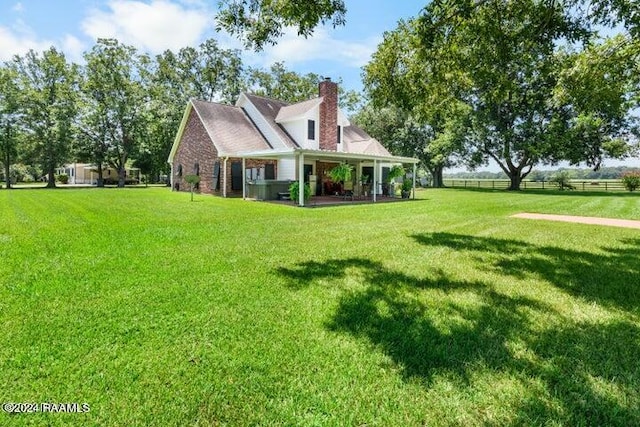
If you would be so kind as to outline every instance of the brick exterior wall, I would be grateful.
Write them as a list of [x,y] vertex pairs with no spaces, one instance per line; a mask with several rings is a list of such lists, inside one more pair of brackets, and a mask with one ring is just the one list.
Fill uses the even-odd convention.
[[319,110],[319,147],[323,150],[337,151],[337,137],[338,115],[338,85],[327,78],[323,81],[319,83],[319,96],[324,97],[323,101],[320,105]]
[[[181,139],[173,160],[173,174],[174,190],[190,192],[190,186],[184,179],[185,175],[195,174],[194,166],[198,164],[200,180],[199,187],[199,193],[223,195],[224,177],[224,159],[218,157],[218,153],[196,112],[192,109],[189,116]],[[228,158],[227,163],[227,195],[242,195],[242,190],[232,190],[232,162],[242,162],[241,158]],[[260,160],[246,159],[246,168],[261,168],[268,164],[274,164],[277,170],[277,160]],[[213,178],[214,170],[214,165],[217,161],[220,165],[219,178],[219,190],[213,190],[214,184]],[[178,173],[181,164],[182,170],[181,177]]]
[[[194,166],[197,162],[199,166],[200,183],[199,188],[200,193],[213,193],[213,165],[218,153],[204,127],[194,109],[192,109],[188,118],[187,123],[177,150],[173,160],[173,174],[174,190],[185,191],[189,191],[190,185],[183,179],[187,175],[194,174]],[[179,176],[178,172],[180,164],[182,168],[182,176]]]

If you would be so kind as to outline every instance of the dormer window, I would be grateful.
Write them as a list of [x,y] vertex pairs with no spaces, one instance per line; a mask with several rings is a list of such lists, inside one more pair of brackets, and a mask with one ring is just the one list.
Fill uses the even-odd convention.
[[308,139],[311,140],[315,140],[315,121],[313,120],[308,120]]

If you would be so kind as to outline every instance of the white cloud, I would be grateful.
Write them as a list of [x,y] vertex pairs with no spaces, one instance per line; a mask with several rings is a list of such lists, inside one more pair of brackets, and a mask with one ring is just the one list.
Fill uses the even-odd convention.
[[297,35],[295,29],[287,29],[282,37],[275,46],[269,46],[265,48],[264,53],[260,55],[267,64],[283,60],[287,64],[293,64],[319,60],[340,63],[344,66],[356,68],[361,67],[370,61],[372,53],[377,49],[377,45],[382,41],[381,37],[373,37],[360,41],[352,41],[340,40],[332,37],[325,27],[318,27],[312,36],[306,39]]
[[15,55],[22,55],[26,53],[31,49],[37,52],[45,50],[56,44],[52,41],[48,40],[39,40],[35,35],[30,32],[17,32],[5,27],[0,27],[0,61],[8,61]]
[[19,13],[23,11],[24,9],[24,7],[21,2],[17,2],[12,8],[13,11]]
[[91,10],[81,25],[84,32],[95,40],[99,38],[115,38],[124,43],[129,44],[149,53],[159,53],[167,49],[176,50],[186,46],[193,46],[199,43],[208,26],[213,23],[213,14],[205,9],[190,9],[166,0],[154,0],[149,3],[132,0],[110,0],[107,4],[110,11],[104,11],[96,9]]
[[62,41],[61,48],[68,60],[78,63],[83,63],[84,61],[83,54],[86,49],[86,45],[81,41],[73,35],[67,34]]

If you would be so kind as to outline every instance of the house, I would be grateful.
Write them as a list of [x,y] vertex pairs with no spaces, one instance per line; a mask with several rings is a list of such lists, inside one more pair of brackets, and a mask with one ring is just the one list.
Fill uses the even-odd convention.
[[[382,185],[391,166],[395,164],[413,164],[414,174],[418,159],[394,156],[378,141],[350,122],[338,106],[338,86],[328,78],[319,83],[319,97],[307,101],[291,104],[242,92],[234,106],[194,100],[188,103],[168,159],[171,169],[171,186],[174,191],[189,191],[185,176],[193,174],[200,176],[199,190],[203,193],[215,194],[223,196],[236,195],[261,199],[273,199],[286,192],[291,181],[308,182],[313,195],[332,194],[341,190],[330,180],[328,172],[339,163],[346,162],[354,167],[356,184],[362,182],[363,175],[368,177],[368,191],[361,191],[374,200],[385,191]],[[299,205],[305,205],[301,191]]]
[[[70,163],[56,169],[56,175],[66,174],[69,177],[68,184],[81,184],[96,185],[98,176],[97,166],[92,164],[82,163]],[[118,170],[105,165],[103,168],[103,179],[106,184],[113,183],[117,183],[118,179]],[[127,183],[139,183],[140,179],[140,168],[127,167],[125,170],[125,175]]]

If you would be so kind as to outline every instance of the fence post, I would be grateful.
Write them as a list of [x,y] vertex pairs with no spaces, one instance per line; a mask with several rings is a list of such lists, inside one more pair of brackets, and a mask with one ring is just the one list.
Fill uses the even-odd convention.
[[606,180],[605,183],[605,191],[608,191],[608,188]]
[[585,188],[585,183],[583,180],[582,185],[582,189],[584,192]]
[[542,188],[544,191],[544,181],[542,181]]

